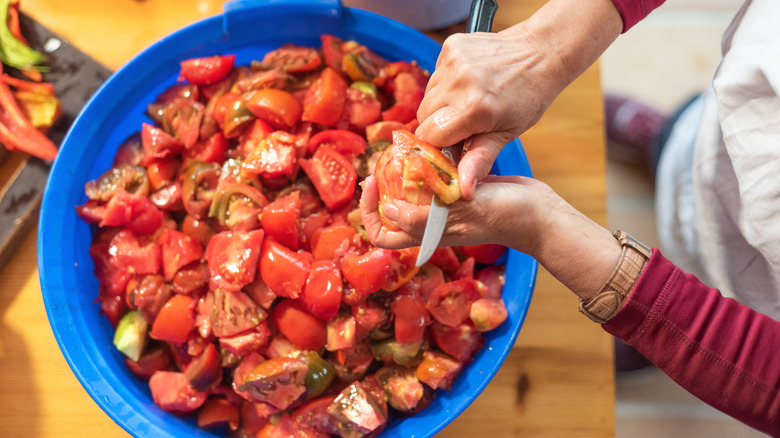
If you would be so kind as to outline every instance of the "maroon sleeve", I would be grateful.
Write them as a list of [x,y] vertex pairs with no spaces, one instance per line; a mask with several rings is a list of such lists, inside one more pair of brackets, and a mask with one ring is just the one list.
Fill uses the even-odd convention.
[[687,390],[708,404],[749,425],[773,436],[780,436],[780,323],[720,294],[718,290],[706,286],[693,275],[684,273],[654,249],[651,257],[628,300],[611,321],[603,325],[605,330],[631,345]]
[[617,9],[623,20],[623,33],[624,33],[644,18],[651,12],[665,2],[665,0],[612,0],[612,2]]

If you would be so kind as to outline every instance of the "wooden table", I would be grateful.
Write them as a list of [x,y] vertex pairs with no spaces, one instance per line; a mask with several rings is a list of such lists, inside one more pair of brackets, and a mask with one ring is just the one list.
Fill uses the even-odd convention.
[[[611,337],[577,313],[575,296],[541,268],[531,307],[515,348],[492,383],[467,411],[441,433],[441,437],[614,437],[614,375]],[[0,437],[124,437],[128,436],[90,398],[70,370],[52,335],[42,302],[36,264],[36,230],[30,231],[12,260],[0,273]],[[599,70],[595,65],[564,91],[537,125],[521,136],[535,176],[549,184],[576,207],[601,224],[606,224],[605,179],[605,155]],[[120,0],[108,1],[72,0],[23,0],[22,10],[114,70],[143,48],[172,31],[197,20],[221,12],[221,0]],[[500,30],[531,15],[545,0],[502,0],[493,28]]]

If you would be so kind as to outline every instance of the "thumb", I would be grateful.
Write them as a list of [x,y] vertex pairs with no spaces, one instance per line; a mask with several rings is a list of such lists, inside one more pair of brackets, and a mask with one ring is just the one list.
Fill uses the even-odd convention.
[[505,134],[498,132],[482,134],[475,135],[472,139],[471,144],[468,150],[463,156],[458,166],[458,171],[461,189],[462,199],[469,201],[474,199],[476,184],[489,174],[496,159],[501,150],[508,142]]

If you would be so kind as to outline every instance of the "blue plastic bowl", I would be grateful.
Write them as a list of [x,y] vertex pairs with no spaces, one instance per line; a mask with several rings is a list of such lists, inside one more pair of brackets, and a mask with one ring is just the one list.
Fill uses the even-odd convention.
[[[55,337],[69,365],[90,396],[114,421],[134,436],[181,438],[187,436],[210,437],[219,435],[198,428],[193,418],[183,418],[164,412],[154,404],[147,384],[133,376],[125,366],[121,354],[112,345],[113,329],[95,302],[98,292],[98,283],[88,251],[93,230],[75,214],[74,207],[85,203],[84,184],[109,169],[119,144],[148,120],[145,106],[177,79],[180,61],[189,58],[217,54],[237,54],[237,64],[246,64],[287,42],[318,47],[320,33],[330,33],[345,39],[355,39],[390,60],[417,60],[423,68],[433,70],[441,46],[414,29],[373,13],[342,7],[338,0],[278,1],[236,1],[226,4],[224,14],[192,24],[162,39],[138,55],[113,75],[90,100],[69,131],[51,171],[42,203],[38,240],[39,270],[45,308]],[[537,272],[537,263],[530,257],[511,250],[506,257],[507,271],[504,295],[510,317],[501,327],[487,335],[485,345],[449,391],[439,391],[430,407],[409,418],[392,422],[383,433],[383,437],[429,437],[442,429],[468,407],[493,377],[511,349],[527,312]],[[496,173],[530,175],[530,166],[519,142],[515,142],[504,149],[496,165]]]

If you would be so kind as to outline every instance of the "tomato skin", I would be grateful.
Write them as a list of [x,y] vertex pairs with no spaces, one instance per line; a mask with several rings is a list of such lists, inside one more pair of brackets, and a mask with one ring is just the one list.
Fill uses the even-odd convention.
[[235,55],[229,55],[219,56],[217,55],[190,59],[180,62],[180,76],[185,80],[196,85],[207,85],[215,83],[226,77],[232,71],[235,61]]
[[325,145],[331,146],[336,151],[345,156],[357,156],[365,153],[367,145],[366,140],[361,136],[353,132],[339,129],[331,129],[317,133],[308,141],[307,148],[308,153],[313,154],[320,146]]
[[326,321],[334,317],[338,313],[341,302],[342,292],[343,289],[341,272],[338,268],[335,263],[330,260],[315,260],[311,266],[311,270],[299,299],[301,306],[313,315],[318,318]]
[[390,272],[391,266],[392,254],[391,250],[380,248],[373,248],[364,254],[360,255],[356,253],[349,253],[344,256],[341,262],[342,273],[345,279],[364,297],[379,290],[385,283]]
[[323,145],[317,149],[311,159],[300,159],[300,164],[305,173],[309,177],[326,206],[331,210],[335,210],[343,206],[352,199],[355,190],[357,175],[353,166],[345,157],[330,147]]
[[416,373],[418,379],[432,388],[435,389],[441,388],[445,390],[449,390],[453,382],[462,370],[463,365],[459,362],[446,354],[430,350],[423,353],[423,361],[417,366]]
[[184,373],[169,371],[157,371],[150,377],[149,384],[154,402],[159,407],[164,411],[183,412],[189,412],[198,408],[204,404],[209,393],[195,390],[191,387]]
[[315,351],[324,346],[327,340],[327,330],[325,322],[314,316],[303,308],[297,301],[288,299],[280,302],[271,309],[271,320],[281,333],[297,347],[306,350],[311,350]]
[[322,53],[327,66],[336,71],[341,71],[341,64],[343,55],[341,49],[343,42],[340,38],[329,34],[322,34],[320,37],[322,45]]
[[279,129],[288,129],[301,119],[302,109],[301,104],[288,92],[283,90],[272,88],[267,88],[254,91],[247,99],[246,106],[249,111],[259,118],[264,120],[273,126]]
[[488,264],[495,264],[503,255],[507,249],[505,246],[498,244],[483,244],[479,245],[462,246],[457,249],[467,257],[473,257],[477,263]]
[[259,229],[246,232],[236,231],[227,231],[216,234],[210,240],[206,249],[206,255],[211,276],[211,282],[217,287],[232,291],[236,291],[255,280],[258,260],[260,256],[260,248],[264,238],[264,231]]
[[322,72],[319,77],[310,87],[305,96],[303,104],[302,120],[332,126],[336,126],[340,119],[346,98],[347,83],[338,72],[327,66]]
[[175,294],[162,307],[153,322],[150,334],[153,338],[167,341],[177,345],[181,345],[186,342],[195,327],[195,316],[194,314],[195,302],[190,296],[185,295]]
[[299,190],[287,195],[279,198],[267,205],[263,208],[261,221],[263,228],[268,236],[272,237],[278,242],[293,250],[298,250],[298,224],[300,219],[301,203]]
[[162,251],[163,270],[166,280],[171,281],[174,277],[178,270],[191,262],[198,260],[203,256],[204,250],[199,241],[181,232],[175,230],[167,229],[162,232],[158,238]]
[[282,245],[272,237],[267,237],[264,242],[262,248],[262,255],[260,259],[260,266],[261,276],[263,280],[277,296],[287,298],[296,298],[300,295],[308,277],[311,269],[312,257],[310,253],[303,251],[296,252]]
[[154,347],[146,349],[138,361],[134,361],[128,358],[123,358],[126,365],[134,375],[143,380],[149,380],[156,371],[163,371],[169,368],[171,361],[167,349],[162,344]]

